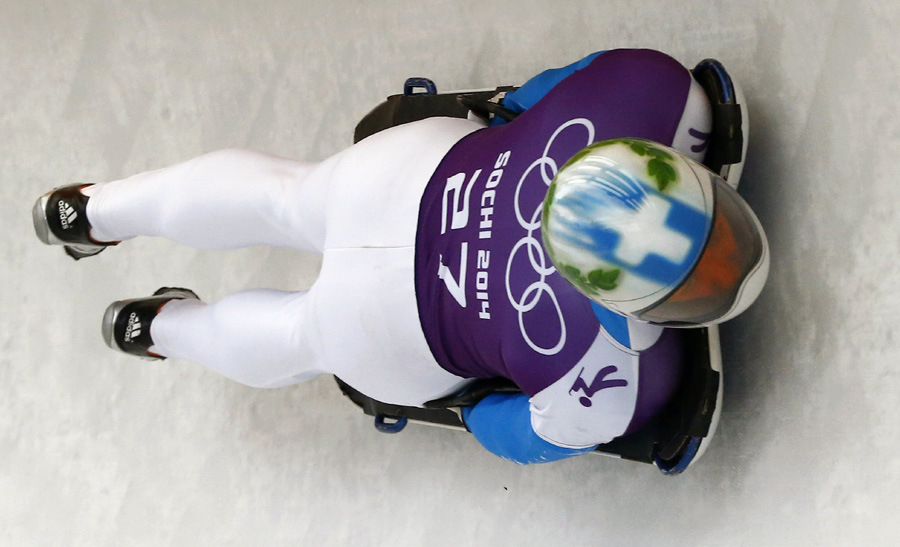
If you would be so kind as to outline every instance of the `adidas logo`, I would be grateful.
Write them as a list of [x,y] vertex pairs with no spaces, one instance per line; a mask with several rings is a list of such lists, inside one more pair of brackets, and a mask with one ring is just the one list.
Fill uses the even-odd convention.
[[58,209],[60,221],[63,230],[66,230],[70,228],[72,223],[77,219],[78,215],[74,208],[63,200],[58,201]]
[[132,342],[140,336],[142,327],[140,320],[136,313],[132,312],[129,317],[125,333],[124,339],[125,343]]

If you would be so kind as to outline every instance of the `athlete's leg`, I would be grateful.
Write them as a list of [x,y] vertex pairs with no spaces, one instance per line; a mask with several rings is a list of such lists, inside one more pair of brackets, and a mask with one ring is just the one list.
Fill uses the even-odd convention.
[[195,158],[181,164],[86,188],[82,191],[89,195],[87,214],[95,241],[120,241],[142,235],[161,236],[191,246],[208,249],[225,249],[264,244],[320,252],[326,247],[412,245],[421,191],[447,150],[466,134],[481,127],[470,120],[441,118],[401,126],[370,137],[319,164],[308,164],[244,150],[223,150]]
[[[129,235],[161,235],[194,245],[217,248],[257,243],[297,245],[292,230],[326,251],[321,276],[308,294],[257,290],[241,292],[209,306],[193,299],[173,301],[163,306],[150,324],[153,354],[194,361],[245,384],[262,387],[287,386],[322,372],[337,373],[363,392],[385,396],[394,403],[419,404],[452,391],[464,380],[442,370],[433,359],[419,327],[413,283],[415,229],[421,193],[445,153],[464,135],[480,127],[466,120],[434,119],[385,131],[297,175],[293,163],[229,150],[173,167],[174,173],[150,173],[101,187],[87,203],[99,196],[96,214],[98,228],[123,230],[114,234],[94,233],[96,239]],[[245,201],[226,200],[226,206],[210,207],[203,203],[221,180],[245,196]],[[254,179],[266,163],[287,163],[287,175],[264,178],[261,192]],[[240,229],[227,220],[230,213],[240,215]],[[147,200],[154,211],[145,215],[141,210]],[[212,165],[190,165],[208,159]],[[221,168],[232,161],[232,170]]]
[[120,241],[141,235],[160,236],[195,247],[207,249],[227,249],[260,244],[292,247],[307,251],[322,252],[325,233],[324,207],[327,184],[315,173],[328,174],[328,164],[307,164],[246,150],[223,150],[201,156],[177,165],[133,176],[122,180],[94,185],[82,190],[88,195],[87,216],[92,228],[91,236],[97,241]]
[[308,294],[304,292],[293,293],[270,290],[248,290],[231,295],[214,304],[207,304],[195,299],[173,300],[163,306],[151,323],[152,352],[162,356],[189,360],[203,365],[241,383],[255,387],[278,387],[300,382],[327,371],[322,369],[312,341],[316,326],[311,323],[308,311]]
[[346,248],[393,248],[414,245],[419,206],[424,189],[447,152],[466,135],[484,126],[470,120],[451,118],[431,118],[406,124],[372,135],[328,160],[331,167],[328,171],[329,193],[326,206],[327,231],[325,249]]

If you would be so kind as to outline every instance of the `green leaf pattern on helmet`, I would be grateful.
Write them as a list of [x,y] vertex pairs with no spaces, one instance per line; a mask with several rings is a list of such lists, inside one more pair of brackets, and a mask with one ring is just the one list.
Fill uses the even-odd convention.
[[[634,153],[647,159],[647,176],[654,181],[659,191],[663,192],[678,180],[678,174],[674,164],[674,159],[670,153],[653,145],[650,141],[638,140],[627,138],[618,138],[595,143],[578,152],[559,170],[560,174],[569,166],[599,148],[619,144],[627,145]],[[601,291],[613,291],[618,287],[622,277],[621,268],[595,269],[585,275],[578,267],[560,262],[557,258],[552,245],[544,236],[544,245],[552,261],[557,264],[560,272],[566,279],[587,294],[599,295]],[[557,186],[557,176],[548,189],[543,208],[543,218],[547,218],[554,199]]]

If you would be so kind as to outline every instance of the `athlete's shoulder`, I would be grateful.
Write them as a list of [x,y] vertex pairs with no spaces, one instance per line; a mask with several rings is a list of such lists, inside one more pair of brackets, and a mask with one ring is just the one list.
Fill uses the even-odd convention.
[[639,354],[624,347],[608,336],[597,336],[587,353],[565,374],[552,384],[531,397],[531,422],[535,433],[548,442],[567,447],[581,447],[608,442],[626,432],[631,423],[638,400],[639,374]]
[[645,350],[653,346],[660,338],[664,329],[659,326],[640,322],[613,312],[597,303],[591,302],[591,305],[604,333],[615,342],[627,350],[638,352]]
[[678,384],[684,362],[679,331],[639,322],[624,317],[592,303],[592,307],[599,323],[600,334],[582,358],[566,373],[531,398],[532,426],[538,437],[561,446],[580,447],[595,443],[604,443],[642,426],[667,404]]

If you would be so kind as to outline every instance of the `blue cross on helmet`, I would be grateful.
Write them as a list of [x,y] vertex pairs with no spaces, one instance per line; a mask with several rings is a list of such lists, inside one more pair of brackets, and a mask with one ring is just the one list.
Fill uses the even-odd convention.
[[542,235],[547,252],[560,274],[592,300],[612,310],[641,321],[668,326],[696,326],[723,322],[746,310],[758,296],[768,275],[769,255],[764,231],[751,209],[723,179],[700,164],[661,144],[639,139],[614,139],[593,144],[575,155],[558,173],[547,192],[542,218]]

